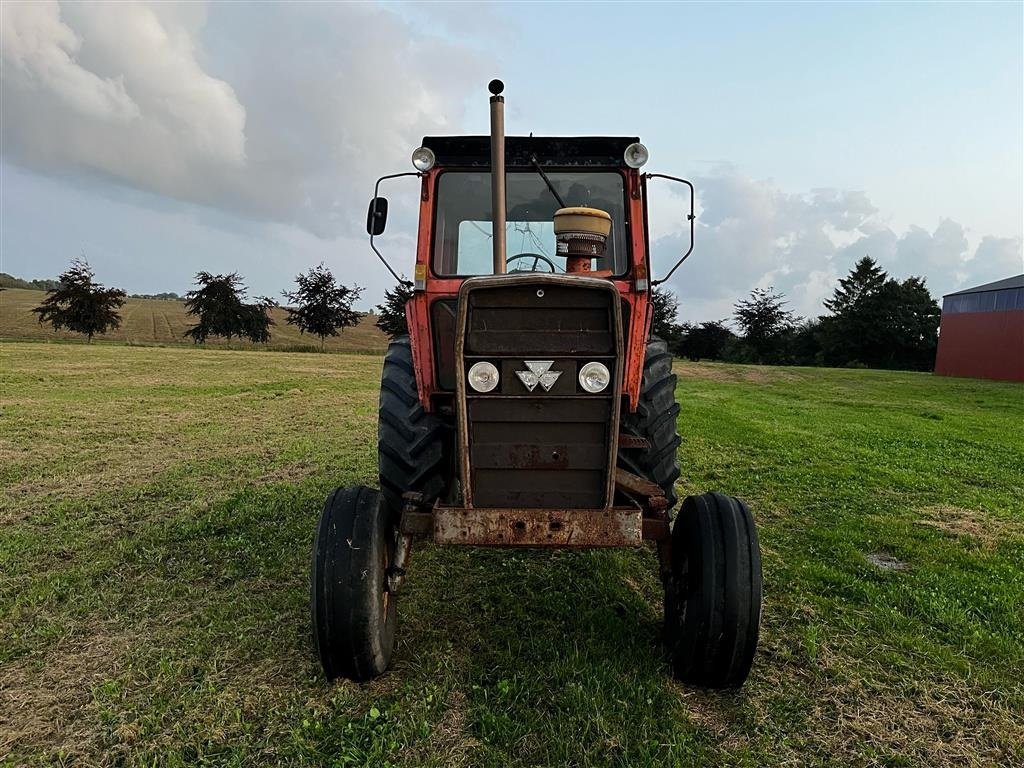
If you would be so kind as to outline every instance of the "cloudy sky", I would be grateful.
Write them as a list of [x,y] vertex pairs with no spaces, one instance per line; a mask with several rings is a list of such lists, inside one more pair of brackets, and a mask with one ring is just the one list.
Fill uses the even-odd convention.
[[[22,3],[2,3],[0,270],[29,278],[56,276],[71,258],[84,252],[104,282],[135,292],[186,291],[196,270],[242,272],[253,294],[279,295],[297,272],[324,260],[345,282],[366,286],[364,307],[377,302],[390,278],[365,244],[365,207],[377,175],[411,169],[408,158],[424,134],[487,133],[487,81],[498,76],[506,82],[508,133],[639,135],[652,152],[648,169],[690,177],[698,188],[699,212],[696,252],[671,282],[690,321],[725,317],[736,299],[758,286],[776,285],[804,316],[821,312],[820,301],[857,258],[869,253],[895,276],[925,275],[935,295],[1022,272],[1024,20],[1021,3],[848,5],[434,4]],[[655,273],[669,265],[682,245],[682,201],[666,186],[652,193]],[[392,217],[382,246],[401,271],[410,272],[414,232],[412,182],[391,187]]]

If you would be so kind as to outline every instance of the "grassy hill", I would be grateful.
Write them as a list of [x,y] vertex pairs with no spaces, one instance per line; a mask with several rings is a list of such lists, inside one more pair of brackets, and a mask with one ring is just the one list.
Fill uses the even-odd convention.
[[[122,309],[122,326],[95,340],[102,341],[168,345],[191,344],[182,334],[194,323],[186,312],[183,302],[173,300],[128,298]],[[82,336],[64,331],[54,332],[51,327],[39,324],[31,309],[40,304],[46,294],[39,290],[7,289],[0,292],[0,338],[14,339],[63,340],[83,340]],[[355,327],[344,330],[338,337],[327,340],[326,349],[333,352],[384,352],[388,338],[375,326],[373,318],[369,317]],[[286,324],[284,310],[278,308],[271,312],[276,325],[271,328],[272,338],[268,344],[255,346],[281,350],[308,349],[318,348],[320,339],[300,334],[296,327]],[[252,344],[235,340],[231,345],[235,349],[254,348]],[[224,340],[212,339],[206,345],[213,347],[228,346]]]
[[391,672],[369,684],[325,683],[314,657],[308,611],[309,549],[325,494],[335,485],[377,482],[375,446],[380,357],[22,343],[0,345],[0,765],[173,766],[889,766],[955,767],[1024,765],[1024,435],[1024,386],[904,373],[678,364],[683,494],[715,489],[747,497],[760,526],[766,599],[761,643],[748,684],[739,692],[714,694],[672,682],[659,645],[661,598],[656,559],[649,550],[588,552],[475,550],[417,544],[399,603],[398,643]]

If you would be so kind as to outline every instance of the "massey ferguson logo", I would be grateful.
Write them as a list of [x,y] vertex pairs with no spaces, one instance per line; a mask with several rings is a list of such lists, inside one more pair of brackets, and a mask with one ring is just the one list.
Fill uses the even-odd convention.
[[549,391],[562,373],[549,371],[554,361],[528,361],[523,361],[529,370],[515,372],[517,376],[531,393],[539,384],[545,392]]

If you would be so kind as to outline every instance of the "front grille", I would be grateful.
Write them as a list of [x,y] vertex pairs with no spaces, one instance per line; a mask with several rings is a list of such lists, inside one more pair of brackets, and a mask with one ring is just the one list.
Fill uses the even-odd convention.
[[[501,373],[498,389],[483,395],[464,385],[463,418],[467,452],[468,496],[475,507],[598,508],[608,505],[614,428],[618,421],[618,348],[621,343],[618,294],[611,283],[600,279],[558,276],[545,278],[509,276],[470,279],[462,291],[464,334],[460,376],[481,359],[495,364]],[[578,368],[589,361],[601,361],[612,371],[613,383],[601,394],[586,393],[578,384]],[[539,384],[531,392],[516,373],[528,370],[527,361],[550,364],[549,371],[559,375],[547,391]]]

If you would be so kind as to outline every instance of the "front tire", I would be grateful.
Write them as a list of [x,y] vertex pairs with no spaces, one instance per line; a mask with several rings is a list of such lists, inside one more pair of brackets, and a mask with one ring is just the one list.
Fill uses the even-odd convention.
[[737,498],[710,493],[685,499],[672,528],[671,574],[666,585],[665,614],[665,635],[676,678],[694,685],[712,688],[735,688],[742,685],[750,670],[758,640],[762,601],[762,579],[759,543],[753,518],[746,504]]
[[384,513],[379,492],[364,486],[335,489],[327,499],[313,546],[311,572],[311,611],[316,649],[327,679],[345,677],[359,682],[381,675],[389,665],[394,644],[396,621],[396,599],[387,591],[386,578],[394,553],[395,537]]

